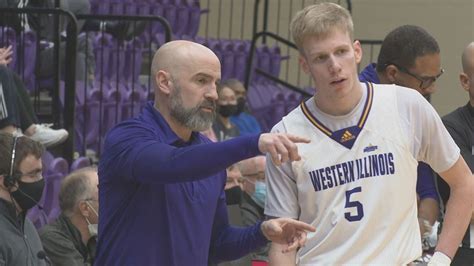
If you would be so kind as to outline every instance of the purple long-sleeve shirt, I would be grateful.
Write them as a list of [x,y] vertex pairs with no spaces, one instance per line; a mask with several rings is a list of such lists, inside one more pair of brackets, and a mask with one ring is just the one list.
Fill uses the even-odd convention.
[[193,131],[190,141],[184,142],[174,133],[161,115],[150,101],[146,106],[140,116],[117,125],[107,136],[99,167],[99,191],[100,209],[99,230],[96,265],[206,265],[210,262],[235,259],[263,245],[267,242],[260,229],[260,224],[246,228],[238,228],[229,226],[224,190],[226,179],[225,168],[236,162],[259,154],[258,145],[259,135],[235,138],[221,143],[211,143],[205,136]]

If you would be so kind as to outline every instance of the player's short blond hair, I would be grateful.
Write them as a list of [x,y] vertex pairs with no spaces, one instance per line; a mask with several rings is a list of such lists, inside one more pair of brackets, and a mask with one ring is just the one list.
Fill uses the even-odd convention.
[[334,3],[321,3],[319,4],[311,5],[298,12],[292,20],[290,27],[293,39],[301,53],[303,42],[306,37],[311,36],[318,38],[324,38],[335,28],[347,32],[353,41],[353,22],[350,14],[348,10]]

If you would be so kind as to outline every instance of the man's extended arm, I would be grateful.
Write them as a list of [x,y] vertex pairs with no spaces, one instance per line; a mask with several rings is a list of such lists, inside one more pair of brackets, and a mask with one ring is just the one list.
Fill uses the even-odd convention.
[[439,237],[438,243],[436,250],[441,252],[452,258],[453,258],[467,228],[473,209],[473,202],[474,178],[470,170],[462,157],[460,156],[456,163],[452,167],[445,171],[440,173],[440,176],[449,184],[451,192],[449,200],[447,204],[443,228]]

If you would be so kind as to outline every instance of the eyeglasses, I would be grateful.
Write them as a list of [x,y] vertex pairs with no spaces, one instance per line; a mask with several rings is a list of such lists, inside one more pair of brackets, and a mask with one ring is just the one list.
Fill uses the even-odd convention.
[[398,68],[401,72],[405,73],[413,77],[419,81],[420,81],[420,83],[419,88],[423,90],[424,89],[428,88],[434,83],[435,83],[438,78],[444,73],[444,69],[441,69],[439,74],[435,76],[429,77],[421,77],[411,72],[406,68],[402,66],[400,66],[394,63],[388,63],[385,65],[393,65]]

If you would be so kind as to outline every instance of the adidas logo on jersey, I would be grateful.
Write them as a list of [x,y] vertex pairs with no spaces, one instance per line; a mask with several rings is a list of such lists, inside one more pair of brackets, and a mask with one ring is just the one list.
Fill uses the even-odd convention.
[[355,138],[355,137],[350,131],[346,130],[342,136],[340,141],[342,142],[346,142],[351,140]]
[[368,145],[368,146],[363,149],[363,151],[364,153],[369,152],[370,152],[374,151],[378,149],[378,146],[375,146],[371,144]]

